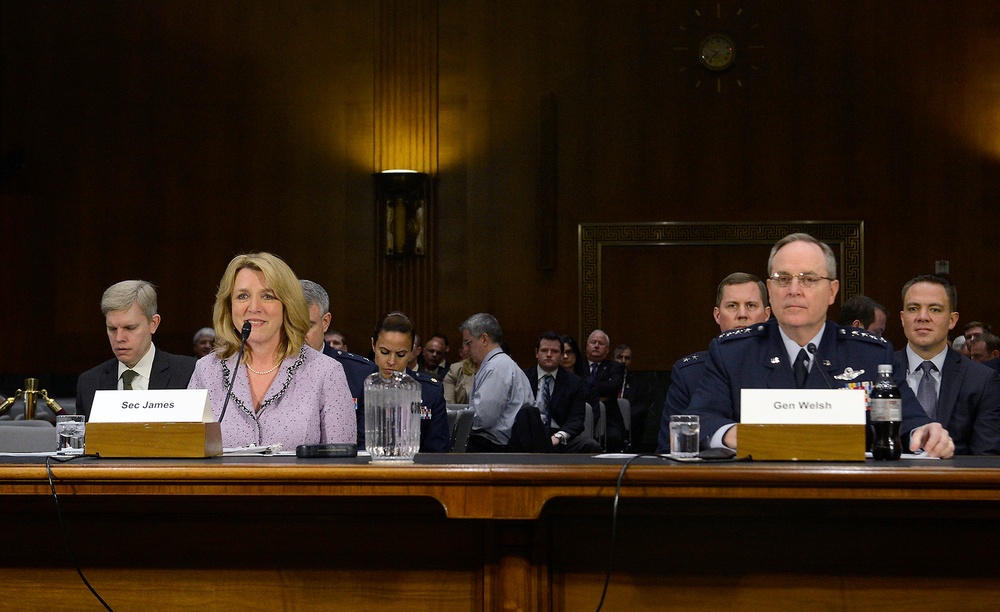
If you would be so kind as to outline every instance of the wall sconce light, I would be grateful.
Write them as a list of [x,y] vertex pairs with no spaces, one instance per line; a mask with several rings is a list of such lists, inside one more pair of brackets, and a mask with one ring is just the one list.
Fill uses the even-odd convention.
[[425,256],[427,248],[427,222],[426,218],[431,188],[431,182],[428,174],[411,170],[387,170],[373,175],[377,207],[379,205],[380,228],[385,241],[384,254],[389,257]]

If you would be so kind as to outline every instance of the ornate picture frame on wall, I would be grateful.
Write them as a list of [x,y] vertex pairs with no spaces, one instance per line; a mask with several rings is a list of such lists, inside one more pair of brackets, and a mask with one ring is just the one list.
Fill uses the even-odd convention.
[[[843,221],[584,223],[578,225],[579,299],[579,337],[585,338],[591,330],[600,328],[611,333],[613,340],[640,344],[653,337],[643,352],[652,353],[665,350],[664,364],[691,350],[701,350],[718,331],[710,317],[717,285],[729,272],[742,271],[765,277],[768,252],[777,240],[792,232],[806,232],[830,245],[838,258],[839,302],[864,291],[864,221]],[[665,338],[672,346],[661,346]]]

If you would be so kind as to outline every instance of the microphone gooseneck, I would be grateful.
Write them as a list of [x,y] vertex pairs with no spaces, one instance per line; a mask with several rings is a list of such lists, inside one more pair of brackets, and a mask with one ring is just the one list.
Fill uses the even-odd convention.
[[[828,388],[832,389],[836,388],[832,384],[826,373],[821,366],[816,366],[819,370],[823,379],[827,383]],[[806,348],[810,355],[814,358],[818,347],[813,343],[809,343]]]
[[220,424],[224,418],[229,401],[232,394],[232,391],[239,365],[242,359],[244,353],[246,342],[251,332],[252,327],[250,321],[245,321],[242,327],[241,334],[241,345],[233,371],[232,376],[227,389],[227,394],[218,421]]

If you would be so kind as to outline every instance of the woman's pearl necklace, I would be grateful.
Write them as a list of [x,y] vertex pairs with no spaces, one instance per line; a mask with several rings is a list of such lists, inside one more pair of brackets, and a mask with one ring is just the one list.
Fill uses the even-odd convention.
[[251,372],[258,375],[266,375],[271,373],[278,369],[281,364],[280,360],[275,366],[268,370],[263,372],[258,371],[254,369],[248,364],[246,364],[247,369]]

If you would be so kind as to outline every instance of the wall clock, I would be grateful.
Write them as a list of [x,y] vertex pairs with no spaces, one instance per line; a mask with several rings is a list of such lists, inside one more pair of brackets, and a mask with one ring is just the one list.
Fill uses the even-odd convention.
[[718,94],[743,89],[754,75],[760,71],[764,45],[760,43],[759,23],[742,3],[706,3],[699,8],[695,8],[682,19],[677,31],[676,44],[673,49],[679,73],[683,79],[696,89],[711,90]]

